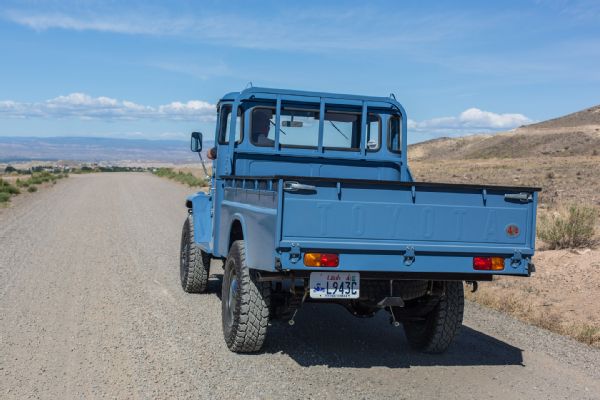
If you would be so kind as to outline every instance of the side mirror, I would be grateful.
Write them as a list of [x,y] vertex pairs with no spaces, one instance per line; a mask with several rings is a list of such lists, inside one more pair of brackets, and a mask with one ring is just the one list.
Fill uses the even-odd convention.
[[202,133],[200,132],[192,132],[191,137],[191,142],[190,147],[192,152],[201,152],[202,150]]

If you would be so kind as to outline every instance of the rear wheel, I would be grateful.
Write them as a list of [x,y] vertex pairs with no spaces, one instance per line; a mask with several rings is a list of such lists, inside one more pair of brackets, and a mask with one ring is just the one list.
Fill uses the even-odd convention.
[[182,287],[185,292],[192,293],[202,293],[207,290],[210,264],[210,255],[206,253],[196,246],[194,239],[193,217],[190,213],[186,219],[183,226],[182,232],[180,254],[180,278]]
[[464,294],[462,281],[449,281],[444,284],[444,291],[437,305],[428,313],[423,321],[407,321],[403,322],[404,329],[410,346],[418,350],[429,353],[443,353],[449,346],[458,332],[462,324],[464,305]]
[[269,282],[260,282],[255,271],[249,269],[246,263],[245,243],[242,239],[233,243],[226,261],[222,289],[222,321],[224,338],[229,350],[241,353],[260,351],[266,338],[269,319],[271,287]]

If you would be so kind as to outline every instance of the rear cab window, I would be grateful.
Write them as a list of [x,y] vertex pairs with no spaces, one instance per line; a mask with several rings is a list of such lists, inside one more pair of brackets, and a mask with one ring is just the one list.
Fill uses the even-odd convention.
[[[282,147],[318,148],[320,118],[319,105],[298,105],[290,104],[282,106],[280,118],[280,135],[279,142]],[[327,109],[324,116],[323,135],[323,147],[326,149],[359,151],[360,146],[362,123],[362,114],[360,109],[343,109],[332,107]],[[251,143],[261,147],[273,147],[275,142],[276,111],[274,107],[256,106],[251,109],[249,136]],[[369,113],[367,128],[367,150],[376,151],[380,148],[381,125],[381,117],[377,114]]]
[[318,147],[319,125],[319,105],[305,105],[283,104],[281,112],[281,117],[280,136],[279,140],[282,147],[291,147],[314,148]]

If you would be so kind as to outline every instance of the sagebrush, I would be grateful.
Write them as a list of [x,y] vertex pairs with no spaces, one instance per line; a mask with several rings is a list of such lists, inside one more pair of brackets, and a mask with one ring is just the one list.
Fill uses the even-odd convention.
[[582,205],[572,205],[567,208],[562,209],[551,214],[544,214],[540,216],[537,233],[539,238],[543,240],[550,249],[566,249],[592,247],[597,243],[595,228],[598,220],[598,212],[594,208]]
[[202,187],[207,185],[207,181],[204,179],[195,177],[192,173],[189,172],[175,171],[171,168],[159,168],[153,172],[154,174],[161,177],[164,177],[178,181],[178,182],[186,184],[191,187]]

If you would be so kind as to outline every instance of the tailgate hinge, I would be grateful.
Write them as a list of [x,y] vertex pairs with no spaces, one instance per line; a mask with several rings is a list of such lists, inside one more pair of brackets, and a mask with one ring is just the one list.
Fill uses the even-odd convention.
[[407,246],[403,256],[404,256],[404,263],[406,266],[410,266],[414,261],[415,259],[415,254],[414,247],[410,246]]
[[513,255],[511,259],[511,266],[514,268],[516,268],[520,266],[522,262],[523,258],[521,253],[519,250],[515,250]]

